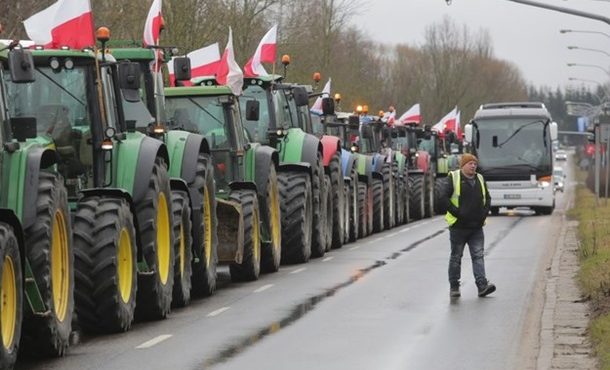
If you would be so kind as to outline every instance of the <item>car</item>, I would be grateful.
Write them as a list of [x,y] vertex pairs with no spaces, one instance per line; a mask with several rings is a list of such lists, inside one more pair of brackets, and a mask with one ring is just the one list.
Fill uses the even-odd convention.
[[563,192],[564,190],[564,184],[566,176],[566,175],[563,168],[561,167],[554,167],[553,171],[553,175],[554,187],[555,191],[559,191]]
[[563,161],[567,160],[567,153],[566,151],[562,149],[558,149],[555,153],[555,160],[559,161]]

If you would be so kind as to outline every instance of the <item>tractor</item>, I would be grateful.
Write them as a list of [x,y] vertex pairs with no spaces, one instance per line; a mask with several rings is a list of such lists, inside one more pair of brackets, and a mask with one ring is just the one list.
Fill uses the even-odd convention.
[[[215,171],[216,195],[218,207],[219,263],[229,263],[231,278],[236,281],[257,279],[260,271],[267,272],[278,271],[281,260],[281,236],[280,197],[277,172],[279,160],[278,152],[274,148],[251,142],[243,125],[238,97],[234,95],[229,87],[216,85],[214,79],[194,79],[194,87],[171,87],[165,89],[166,102],[165,107],[169,121],[169,127],[173,130],[182,130],[202,134],[210,142]],[[254,109],[249,117],[255,119],[258,112]],[[179,66],[176,71],[183,70]]]

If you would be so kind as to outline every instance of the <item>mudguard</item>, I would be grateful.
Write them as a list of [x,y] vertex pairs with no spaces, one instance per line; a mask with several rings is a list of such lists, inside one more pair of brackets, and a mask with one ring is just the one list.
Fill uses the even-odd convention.
[[294,171],[305,172],[312,176],[312,167],[310,163],[304,162],[300,162],[298,163],[281,163],[278,167],[278,171],[281,172]]
[[324,167],[328,167],[332,158],[337,152],[341,150],[341,143],[339,138],[335,136],[324,135],[320,140],[323,148],[323,163]]
[[403,174],[405,171],[406,161],[406,157],[401,153],[397,151],[395,152],[395,156],[398,168],[398,172],[399,174]]
[[418,150],[417,163],[417,167],[424,172],[428,172],[429,168],[430,156],[428,152],[424,151]]
[[254,182],[250,181],[234,181],[229,184],[229,188],[232,190],[250,190],[257,191],[257,186]]
[[259,196],[266,196],[265,192],[270,170],[269,170],[272,166],[277,168],[279,161],[279,155],[277,150],[268,146],[252,143],[251,147],[248,151],[254,156],[254,168],[246,168],[246,180],[254,182],[258,189]]
[[349,177],[351,172],[351,169],[355,167],[357,159],[356,155],[355,155],[351,152],[344,149],[341,149],[342,169],[342,173],[344,177]]
[[170,177],[183,179],[188,184],[192,184],[195,180],[197,168],[198,156],[201,153],[210,154],[209,145],[205,137],[201,135],[178,130],[174,130],[167,133],[167,148],[171,164],[169,172]]
[[374,153],[373,156],[372,166],[372,170],[373,172],[382,173],[384,164],[386,163],[386,157],[378,153]]
[[373,157],[368,155],[360,154],[356,154],[357,158],[357,168],[359,180],[366,183],[370,186],[372,184],[373,162]]
[[137,203],[142,200],[148,187],[148,179],[150,179],[155,160],[158,156],[164,159],[169,167],[170,163],[167,149],[164,143],[156,139],[151,138],[137,132],[128,134],[126,139],[115,145],[113,164],[115,168],[114,171],[113,186],[119,188],[127,190],[132,196],[133,202]]

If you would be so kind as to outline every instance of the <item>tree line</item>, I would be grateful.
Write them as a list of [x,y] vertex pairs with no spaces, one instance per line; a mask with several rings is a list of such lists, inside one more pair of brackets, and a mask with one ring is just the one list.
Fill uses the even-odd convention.
[[[311,85],[313,72],[322,72],[322,85],[328,77],[332,77],[332,92],[341,94],[340,110],[351,111],[358,104],[367,104],[373,113],[394,105],[399,115],[415,103],[420,103],[424,122],[434,124],[456,105],[461,110],[462,124],[472,117],[476,109],[484,102],[537,99],[552,102],[553,108],[564,95],[561,91],[554,93],[527,85],[518,67],[510,62],[495,57],[490,36],[486,31],[474,31],[447,18],[426,28],[423,45],[387,45],[371,40],[362,28],[353,23],[354,17],[363,5],[363,0],[310,0],[306,2],[294,0],[166,0],[162,2],[165,27],[161,39],[161,45],[176,46],[182,54],[215,42],[224,48],[230,26],[233,31],[233,43],[237,61],[242,66],[253,53],[260,39],[272,25],[278,24],[278,62],[275,67],[266,66],[268,72],[284,73],[284,68],[279,61],[282,54],[290,54],[292,63],[286,68],[287,80]],[[113,40],[133,40],[134,44],[141,44],[144,22],[152,1],[107,0],[91,2],[96,26],[110,27]],[[55,0],[20,0],[9,3],[7,11],[0,14],[0,23],[6,28],[1,38],[27,38],[21,21],[52,4]]]

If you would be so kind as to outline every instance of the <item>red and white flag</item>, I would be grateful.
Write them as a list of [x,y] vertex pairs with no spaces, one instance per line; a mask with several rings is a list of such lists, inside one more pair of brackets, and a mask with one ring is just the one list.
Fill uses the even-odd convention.
[[91,8],[89,0],[60,0],[49,7],[33,15],[24,21],[25,30],[30,39],[46,48],[58,48],[65,46],[76,49],[81,49],[85,47],[90,47],[95,45],[94,25]]
[[243,72],[235,60],[232,38],[232,31],[229,27],[229,35],[227,45],[223,53],[216,76],[217,83],[221,85],[227,85],[235,95],[241,95],[243,84]]
[[421,123],[420,105],[421,104],[417,103],[410,108],[402,115],[399,117],[398,122],[401,124],[414,123],[418,124]]
[[[190,59],[191,67],[191,78],[210,76],[215,76],[219,67],[221,59],[219,51],[219,43],[215,43],[208,46],[193,51],[185,55]],[[170,86],[175,86],[175,76],[172,61],[168,65],[170,82]],[[183,81],[184,86],[189,86],[191,85],[189,81]]]
[[244,67],[244,73],[245,77],[250,77],[267,76],[268,74],[262,65],[262,63],[274,63],[276,58],[277,32],[277,25],[274,25],[262,38],[254,54],[248,61]]
[[144,46],[153,45],[158,45],[161,30],[164,28],[163,20],[162,15],[162,0],[153,0],[151,7],[147,16],[144,28],[143,37],[143,42]]
[[394,110],[386,112],[385,112],[382,118],[382,119],[387,125],[391,127],[394,125],[396,117],[396,111]]
[[454,119],[449,121],[445,127],[445,131],[449,130],[455,132],[459,140],[460,139],[462,138],[462,133],[460,121],[461,112],[458,110],[456,114]]
[[311,111],[315,113],[321,114],[323,113],[322,106],[322,99],[325,97],[330,97],[331,87],[331,78],[329,78],[322,91],[322,95],[318,97],[317,98],[312,106],[310,110]]
[[456,106],[453,110],[448,113],[436,124],[432,127],[432,130],[434,130],[440,133],[444,133],[447,128],[454,127],[457,115],[457,108]]

